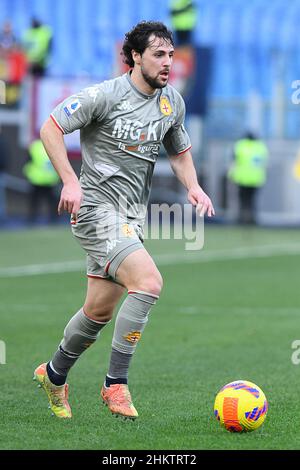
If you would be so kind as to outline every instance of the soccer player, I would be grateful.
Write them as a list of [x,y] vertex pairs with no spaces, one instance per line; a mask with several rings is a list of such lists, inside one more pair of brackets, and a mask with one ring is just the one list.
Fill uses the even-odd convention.
[[[47,152],[63,184],[58,210],[70,212],[73,233],[86,252],[88,282],[86,299],[82,308],[71,318],[64,331],[63,339],[51,360],[38,366],[33,375],[47,393],[52,411],[59,418],[71,418],[71,413],[68,398],[67,374],[79,357],[97,338],[102,330],[111,320],[116,305],[126,290],[127,295],[117,315],[113,337],[109,368],[101,392],[102,398],[113,414],[135,419],[138,413],[132,402],[128,386],[128,369],[137,344],[148,320],[150,310],[158,300],[162,287],[162,278],[153,260],[143,245],[143,227],[153,171],[161,143],[167,151],[173,171],[187,189],[189,202],[196,207],[200,215],[214,216],[214,210],[211,200],[199,186],[190,151],[191,143],[184,127],[185,107],[182,97],[168,82],[174,51],[172,34],[161,22],[141,22],[126,34],[123,49],[125,61],[131,68],[129,72],[119,77],[85,89],[79,93],[68,98],[56,107],[41,129],[41,137]],[[79,182],[68,160],[63,136],[80,128],[82,155],[82,168]]]

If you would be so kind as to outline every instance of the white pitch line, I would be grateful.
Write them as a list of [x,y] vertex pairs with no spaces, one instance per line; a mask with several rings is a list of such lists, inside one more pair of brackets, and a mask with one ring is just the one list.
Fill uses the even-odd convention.
[[176,309],[175,308],[175,312],[181,315],[205,315],[218,314],[223,315],[227,314],[234,315],[238,315],[242,314],[247,315],[252,315],[254,310],[257,314],[258,312],[265,315],[287,315],[285,314],[298,315],[299,317],[300,307],[267,307],[263,306],[247,307],[244,306],[240,307],[219,307],[200,305],[198,307],[194,305],[195,306],[183,306]]
[[[265,245],[245,247],[240,247],[222,250],[190,252],[183,251],[180,253],[153,255],[153,257],[158,266],[164,266],[180,264],[205,263],[232,260],[255,258],[261,258],[288,255],[300,255],[300,244],[291,244],[287,245],[279,244],[277,245]],[[0,278],[20,277],[27,276],[49,274],[55,274],[67,272],[78,272],[85,269],[85,263],[82,259],[75,261],[70,261],[29,265],[0,268]]]
[[0,269],[0,277],[18,277],[34,275],[47,274],[55,273],[72,272],[77,272],[85,268],[85,264],[82,259],[81,261],[70,261],[50,263],[29,265],[9,267]]
[[295,255],[300,254],[300,244],[293,244],[285,245],[281,244],[275,245],[264,245],[245,247],[238,247],[229,249],[210,251],[201,251],[195,252],[192,256],[190,252],[188,256],[186,251],[176,254],[164,254],[154,258],[159,265],[170,265],[183,262],[188,264],[191,263],[207,263],[217,261],[224,261],[229,260],[268,257],[288,255]]

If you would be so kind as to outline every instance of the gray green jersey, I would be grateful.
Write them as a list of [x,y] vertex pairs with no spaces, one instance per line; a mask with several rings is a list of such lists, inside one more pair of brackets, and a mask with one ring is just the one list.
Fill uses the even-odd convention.
[[156,91],[153,95],[147,95],[139,91],[132,82],[129,73],[84,89],[79,93],[68,98],[58,105],[50,115],[65,135],[79,128],[82,154],[82,164],[80,182],[83,192],[83,205],[110,207],[120,210],[120,206],[125,208],[128,218],[141,225],[143,224],[150,192],[153,170],[162,142],[169,155],[178,155],[190,148],[190,140],[184,127],[185,109],[184,101],[178,92],[170,85]]

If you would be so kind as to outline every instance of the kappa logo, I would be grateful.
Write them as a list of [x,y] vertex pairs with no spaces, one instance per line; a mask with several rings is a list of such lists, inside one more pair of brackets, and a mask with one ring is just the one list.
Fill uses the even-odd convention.
[[94,103],[100,90],[99,86],[95,86],[97,85],[86,88],[86,91],[89,97],[93,99],[93,101]]
[[141,336],[141,332],[137,331],[134,331],[130,332],[125,335],[123,335],[124,339],[129,342],[133,344],[137,343],[140,340]]
[[119,110],[129,111],[133,111],[134,108],[133,107],[128,101],[123,101],[119,106]]
[[173,111],[170,103],[166,96],[162,96],[160,100],[160,109],[162,113],[166,116],[167,116],[171,115]]
[[107,254],[113,249],[115,248],[118,243],[122,243],[120,242],[122,241],[114,239],[116,240],[107,240],[106,242]]

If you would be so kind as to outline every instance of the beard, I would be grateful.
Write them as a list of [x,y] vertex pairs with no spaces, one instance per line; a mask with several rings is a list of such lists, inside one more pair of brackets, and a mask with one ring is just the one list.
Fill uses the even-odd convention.
[[157,79],[159,78],[155,78],[151,77],[141,66],[141,73],[145,81],[151,88],[155,89],[159,89],[163,88],[167,85],[168,81],[168,80],[163,84]]

